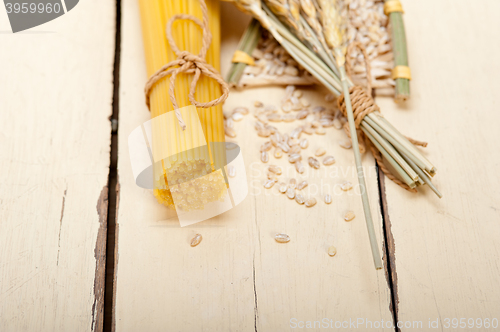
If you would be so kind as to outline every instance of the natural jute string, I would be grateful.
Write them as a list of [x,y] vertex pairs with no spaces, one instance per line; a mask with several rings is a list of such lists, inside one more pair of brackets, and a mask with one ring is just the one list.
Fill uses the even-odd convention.
[[[186,130],[186,125],[182,118],[175,96],[174,88],[177,75],[181,73],[194,74],[190,87],[189,100],[194,106],[201,108],[209,108],[217,105],[223,102],[227,99],[229,92],[229,87],[217,70],[207,63],[205,59],[207,51],[212,41],[212,35],[208,26],[208,13],[206,4],[204,0],[199,0],[202,12],[203,22],[193,15],[183,14],[175,14],[168,22],[166,28],[166,37],[172,49],[178,58],[162,67],[150,77],[145,87],[146,104],[150,109],[150,94],[154,85],[163,78],[170,75],[169,96],[173,106],[176,117],[182,130]],[[176,44],[172,34],[172,29],[173,23],[177,20],[191,20],[203,29],[202,46],[199,55],[194,55],[186,51],[180,51]],[[194,96],[196,91],[197,83],[202,74],[215,80],[221,85],[222,95],[218,98],[209,102],[203,103],[197,101]]]
[[[355,42],[350,44],[347,50],[348,55],[353,49],[357,47],[363,55],[365,61],[367,81],[367,90],[359,86],[354,86],[349,89],[355,123],[361,152],[365,152],[365,144],[368,144],[382,172],[391,180],[406,190],[413,192],[417,192],[417,190],[411,188],[405,183],[401,181],[390,172],[386,167],[383,162],[381,154],[372,143],[371,145],[369,139],[365,139],[364,134],[359,128],[364,117],[372,112],[380,110],[371,96],[372,92],[371,81],[372,83],[371,68],[364,46],[360,42]],[[342,113],[347,117],[347,111],[345,105],[344,95],[342,93],[338,99],[338,106]],[[346,57],[346,70],[349,76],[351,75],[352,64],[350,57]],[[427,143],[414,140],[410,138],[406,137],[412,144],[426,147]],[[344,130],[350,138],[350,132],[347,122],[344,126]]]

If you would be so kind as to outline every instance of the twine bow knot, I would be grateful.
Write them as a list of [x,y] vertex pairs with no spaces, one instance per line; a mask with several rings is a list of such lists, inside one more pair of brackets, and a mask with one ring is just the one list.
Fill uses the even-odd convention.
[[[177,75],[182,73],[189,74],[194,74],[191,84],[188,98],[192,105],[201,108],[209,108],[217,105],[223,102],[227,99],[229,92],[229,87],[217,70],[207,63],[205,59],[207,52],[212,40],[212,35],[208,27],[208,11],[204,0],[199,0],[202,12],[203,22],[193,15],[183,14],[175,14],[168,22],[166,28],[166,36],[171,48],[178,58],[163,66],[150,77],[145,87],[146,105],[150,109],[150,94],[154,85],[163,78],[170,75],[169,96],[173,106],[176,117],[182,130],[186,130],[186,125],[182,118],[175,96],[175,82]],[[181,51],[176,44],[172,34],[172,28],[174,21],[183,19],[190,20],[202,28],[203,33],[201,50],[197,56],[187,51]],[[221,85],[222,95],[218,98],[205,103],[199,102],[194,98],[198,81],[202,74],[217,81]]]

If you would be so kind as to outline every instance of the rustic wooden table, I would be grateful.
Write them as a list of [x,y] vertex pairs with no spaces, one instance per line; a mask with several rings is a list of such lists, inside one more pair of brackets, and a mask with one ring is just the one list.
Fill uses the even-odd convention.
[[[403,324],[402,330],[432,330],[437,322],[439,330],[452,330],[455,318],[463,330],[492,331],[500,316],[500,181],[495,168],[500,166],[498,100],[500,65],[500,1],[486,0],[479,4],[464,0],[403,1],[413,79],[411,101],[399,106],[390,99],[376,98],[384,113],[404,134],[430,142],[425,152],[439,169],[435,182],[445,196],[440,200],[425,188],[417,195],[406,192],[379,175],[371,155],[364,155],[371,206],[385,270],[374,270],[359,196],[351,194],[334,195],[334,203],[307,209],[261,187],[264,167],[258,160],[258,149],[263,140],[255,137],[251,116],[236,124],[247,168],[250,193],[246,200],[232,211],[184,229],[158,204],[150,191],[137,187],[132,176],[127,146],[128,134],[150,116],[144,104],[143,88],[146,77],[137,0],[122,0],[120,16],[113,1],[85,0],[65,16],[37,28],[14,35],[10,33],[6,14],[0,10],[0,108],[0,331],[285,331],[299,329],[299,322],[327,322],[343,330],[395,330],[386,324],[396,319]],[[223,4],[223,73],[248,19],[229,4]],[[233,92],[225,105],[228,109],[259,100],[277,105],[283,94],[282,87]],[[356,183],[352,152],[333,144],[327,148],[336,156],[338,174],[328,178],[327,185],[334,186],[346,180]],[[337,141],[342,133],[332,128],[325,137],[312,138],[311,146]],[[324,103],[321,89],[303,89],[314,105]],[[279,246],[272,237],[275,232],[286,232],[293,241]],[[359,216],[349,224],[340,219],[348,208]],[[204,234],[202,244],[192,249],[188,242],[197,233]],[[119,117],[119,134],[112,134],[110,116]],[[330,258],[325,252],[332,243],[338,248],[337,256]],[[117,170],[119,186],[107,186]],[[315,325],[308,330],[326,330]]]

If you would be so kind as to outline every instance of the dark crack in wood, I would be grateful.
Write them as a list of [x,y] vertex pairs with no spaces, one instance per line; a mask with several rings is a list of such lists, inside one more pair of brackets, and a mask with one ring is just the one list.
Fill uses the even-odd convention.
[[108,188],[106,185],[102,190],[97,203],[96,207],[99,218],[99,228],[94,253],[96,261],[94,284],[93,292],[94,294],[94,299],[92,307],[92,314],[91,331],[99,332],[103,332],[104,306],[105,278],[106,254],[107,222],[108,206]]
[[115,312],[116,290],[116,268],[118,260],[118,232],[117,213],[119,201],[120,186],[119,182],[117,166],[118,160],[118,142],[119,120],[119,97],[120,79],[121,35],[121,0],[116,0],[115,31],[115,46],[113,76],[113,93],[111,123],[111,128],[110,135],[111,139],[110,160],[110,166],[108,178],[109,196],[109,205],[107,217],[107,236],[105,278],[104,311],[104,315],[103,330],[107,332],[115,331]]
[[381,213],[383,221],[384,245],[383,258],[384,262],[386,279],[391,293],[390,310],[393,317],[393,323],[396,332],[401,330],[397,327],[398,317],[398,306],[399,302],[398,293],[398,287],[395,260],[396,260],[395,253],[395,244],[393,235],[391,229],[391,222],[388,210],[386,193],[385,182],[385,176],[377,165],[378,173],[378,180],[380,203]]

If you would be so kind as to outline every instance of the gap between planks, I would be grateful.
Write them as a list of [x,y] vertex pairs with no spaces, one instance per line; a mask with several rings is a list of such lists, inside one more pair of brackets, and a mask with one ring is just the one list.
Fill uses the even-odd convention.
[[400,330],[397,326],[398,320],[398,306],[399,300],[398,296],[397,277],[395,261],[395,247],[394,238],[391,229],[391,221],[388,212],[385,184],[385,176],[378,165],[377,163],[379,198],[382,220],[384,240],[383,260],[385,261],[385,273],[389,289],[391,293],[390,308],[393,318],[393,324],[396,332],[400,332]]
[[112,113],[110,120],[112,122],[111,131],[110,166],[108,180],[109,196],[108,200],[107,229],[105,276],[104,309],[104,318],[102,327],[102,331],[108,332],[115,331],[115,321],[116,277],[116,267],[118,255],[117,234],[118,236],[118,226],[116,222],[116,213],[119,202],[119,196],[120,188],[117,168],[118,156],[118,132],[117,128],[119,117],[120,60],[121,40],[121,0],[116,0],[115,29],[115,52],[113,74],[113,90]]

